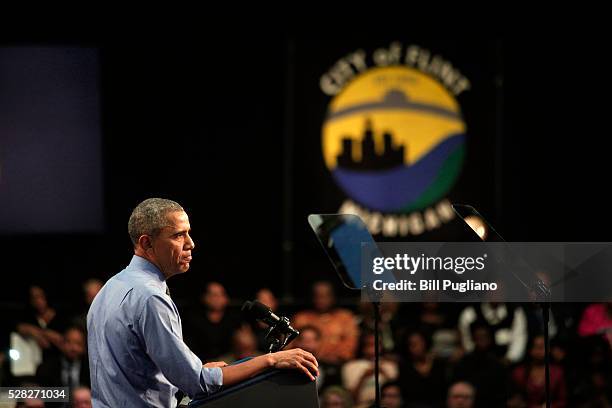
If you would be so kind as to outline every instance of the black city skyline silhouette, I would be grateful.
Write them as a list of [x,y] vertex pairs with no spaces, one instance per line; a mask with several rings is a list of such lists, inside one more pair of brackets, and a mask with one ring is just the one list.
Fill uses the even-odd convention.
[[366,118],[365,128],[361,142],[362,157],[360,161],[355,161],[352,152],[354,140],[347,136],[342,139],[342,149],[340,153],[337,157],[337,162],[338,166],[346,169],[359,170],[380,170],[392,168],[404,164],[405,146],[401,145],[394,147],[392,143],[393,137],[390,131],[386,131],[383,135],[384,146],[382,154],[377,154],[375,148],[374,133],[372,129],[372,121]]

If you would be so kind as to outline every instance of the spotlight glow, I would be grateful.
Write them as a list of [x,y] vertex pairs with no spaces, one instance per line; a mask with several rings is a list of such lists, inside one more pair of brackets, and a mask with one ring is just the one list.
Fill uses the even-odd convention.
[[16,361],[20,359],[20,353],[19,351],[14,349],[10,349],[9,351],[9,355],[12,360]]

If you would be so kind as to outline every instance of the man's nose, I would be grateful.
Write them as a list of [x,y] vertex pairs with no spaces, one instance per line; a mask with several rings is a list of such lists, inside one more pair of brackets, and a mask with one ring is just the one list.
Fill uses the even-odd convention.
[[192,250],[195,248],[195,243],[189,234],[187,234],[187,236],[186,245],[187,249]]

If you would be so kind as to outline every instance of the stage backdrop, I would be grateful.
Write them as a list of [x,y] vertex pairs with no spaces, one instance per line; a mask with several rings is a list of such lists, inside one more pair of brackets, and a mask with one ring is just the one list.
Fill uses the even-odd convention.
[[422,41],[416,38],[389,37],[376,39],[355,39],[348,41],[296,41],[289,55],[295,78],[292,94],[295,114],[292,122],[294,183],[292,201],[295,229],[295,259],[301,259],[295,266],[294,288],[299,291],[314,276],[324,277],[333,273],[315,242],[305,220],[309,213],[354,213],[361,216],[376,239],[389,241],[461,239],[465,232],[449,204],[456,202],[472,204],[494,221],[501,190],[497,143],[500,137],[502,89],[501,74],[501,44],[496,42]]

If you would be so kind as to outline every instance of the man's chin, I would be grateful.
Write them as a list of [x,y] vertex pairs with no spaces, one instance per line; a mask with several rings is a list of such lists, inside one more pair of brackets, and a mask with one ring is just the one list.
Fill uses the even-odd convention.
[[185,273],[186,272],[189,270],[189,264],[185,264],[181,263],[175,268],[174,269],[172,274],[167,277],[169,277]]

